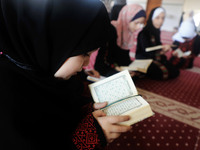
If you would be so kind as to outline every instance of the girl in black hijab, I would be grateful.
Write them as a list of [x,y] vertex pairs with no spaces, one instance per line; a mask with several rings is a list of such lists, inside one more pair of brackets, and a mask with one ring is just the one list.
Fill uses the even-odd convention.
[[138,37],[137,42],[136,59],[153,59],[153,62],[149,67],[147,72],[147,76],[154,79],[161,79],[161,80],[165,79],[174,78],[178,76],[179,74],[179,70],[177,69],[169,62],[164,54],[169,50],[171,49],[169,45],[163,45],[163,48],[159,50],[148,52],[146,52],[146,48],[155,46],[162,45],[160,38],[160,28],[162,25],[164,21],[165,15],[165,10],[161,7],[157,7],[152,10],[147,21],[147,23],[143,30],[139,33]]
[[[115,124],[122,121],[129,120],[128,116],[113,116],[107,117],[101,110],[95,110],[91,107],[84,105],[92,101],[80,96],[80,83],[72,76],[83,69],[81,68],[88,64],[89,57],[92,51],[96,50],[104,44],[109,31],[109,19],[104,5],[98,0],[26,0],[0,0],[0,88],[1,92],[0,101],[0,134],[1,138],[0,145],[0,150],[20,150],[69,149],[96,149],[118,137],[121,133],[130,129],[130,127],[120,126]],[[95,104],[93,108],[97,109],[104,107],[107,104]]]

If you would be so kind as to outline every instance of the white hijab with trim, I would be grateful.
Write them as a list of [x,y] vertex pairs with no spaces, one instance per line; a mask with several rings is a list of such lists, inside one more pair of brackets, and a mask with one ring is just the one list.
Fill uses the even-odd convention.
[[177,41],[183,43],[185,42],[185,39],[184,38],[192,39],[197,35],[196,30],[196,28],[194,24],[191,20],[187,20],[183,22],[182,22],[180,27],[177,33],[172,37],[173,41]]

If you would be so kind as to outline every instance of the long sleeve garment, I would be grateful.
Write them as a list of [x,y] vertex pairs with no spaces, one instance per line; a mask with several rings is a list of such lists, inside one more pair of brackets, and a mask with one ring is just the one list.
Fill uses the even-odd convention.
[[107,76],[111,75],[117,72],[114,68],[116,66],[128,66],[131,62],[131,60],[129,54],[129,50],[125,50],[120,48],[116,43],[117,37],[116,29],[111,24],[111,29],[109,37],[109,41],[102,47],[100,49],[96,58],[95,67],[96,70],[100,72],[100,74]]
[[149,47],[160,45],[161,45],[161,43],[160,41],[156,43],[155,37],[152,36],[152,37],[147,34],[143,31],[141,31],[138,36],[137,48],[136,53],[136,59],[152,59],[154,60],[152,64],[149,67],[147,71],[147,76],[151,77],[149,78],[165,80],[170,78],[174,78],[178,76],[179,74],[179,70],[170,63],[165,55],[160,55],[160,51],[162,50],[150,51],[152,52],[146,52],[146,48]]
[[[106,9],[103,3],[98,0],[31,0],[0,0],[0,92],[0,150],[46,150],[50,149],[59,150],[67,150],[82,149],[78,146],[85,144],[88,148],[92,142],[93,144],[91,149],[98,149],[102,144],[105,146],[105,139],[102,129],[92,115],[92,110],[84,106],[92,102],[92,100],[82,96],[82,88],[81,84],[76,78],[72,77],[67,80],[53,76],[65,62],[70,58],[74,56],[82,56],[102,46],[106,42],[109,28],[109,17]],[[94,135],[94,141],[90,140],[91,142],[86,141],[74,140],[80,127],[82,127],[84,135]],[[89,134],[84,123],[86,119],[93,127]],[[64,71],[69,71],[69,68]]]
[[176,41],[172,42],[174,43],[172,44],[177,46],[172,49],[175,50],[178,48],[184,53],[185,52],[191,51],[191,52],[190,56],[186,58],[182,57],[171,56],[170,61],[173,65],[179,68],[183,69],[188,68],[192,68],[193,66],[193,62],[196,57],[200,52],[200,36],[198,35],[196,36],[192,39],[189,41],[183,42],[183,43]]
[[[1,133],[0,150],[9,150],[13,149],[20,150],[31,150],[58,149],[60,150],[73,149],[72,147],[78,148],[77,145],[83,145],[90,147],[92,142],[94,149],[98,147],[106,144],[105,138],[101,129],[101,128],[91,114],[92,110],[91,107],[82,107],[93,100],[78,96],[82,91],[81,84],[74,79],[65,82],[65,83],[55,80],[57,87],[53,88],[49,87],[50,88],[39,86],[44,82],[49,80],[42,77],[35,82],[32,79],[33,75],[29,71],[23,70],[22,71],[26,72],[26,76],[22,76],[16,65],[3,56],[0,56],[0,66],[1,74],[0,72],[1,98],[0,103]],[[81,140],[74,141],[75,136],[80,127],[81,125],[81,132],[88,137],[89,136],[94,135],[95,138],[89,142],[83,144]],[[83,123],[86,121],[93,127],[90,134],[88,132],[88,127]]]

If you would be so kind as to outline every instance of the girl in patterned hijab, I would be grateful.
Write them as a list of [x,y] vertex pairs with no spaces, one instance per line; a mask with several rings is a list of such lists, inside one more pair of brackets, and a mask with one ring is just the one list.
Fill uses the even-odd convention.
[[131,49],[136,46],[135,39],[138,37],[134,34],[137,33],[139,29],[140,30],[143,25],[146,16],[145,12],[141,6],[137,4],[132,4],[128,5],[125,5],[120,12],[119,15],[118,19],[115,21],[111,21],[111,30],[110,39],[106,46],[101,48],[99,51],[95,65],[95,69],[100,72],[100,74],[107,76],[108,76],[117,72],[115,68],[117,66],[127,66],[132,62],[129,54],[130,50]]

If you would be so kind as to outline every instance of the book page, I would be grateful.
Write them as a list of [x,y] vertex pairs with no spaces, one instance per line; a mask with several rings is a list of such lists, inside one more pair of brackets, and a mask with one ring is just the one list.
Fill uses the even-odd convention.
[[178,54],[177,55],[177,57],[182,58],[180,57],[189,56],[191,53],[191,51],[188,51],[184,52],[179,48],[177,49],[172,53]]
[[122,66],[118,67],[121,68],[117,71],[122,71],[126,70],[133,71],[138,71],[138,68],[134,66],[131,67],[131,68],[128,66]]
[[151,109],[150,105],[140,96],[135,96],[131,97],[115,103],[102,109],[103,112],[107,114],[107,116],[124,115],[128,115],[130,116],[130,120],[123,122],[122,122],[118,124],[125,125],[131,125],[138,122],[143,120],[153,115],[154,114],[152,110]]
[[180,48],[179,48],[174,51],[175,55],[176,53],[179,58],[183,56],[183,53]]
[[189,56],[191,53],[191,51],[187,51],[183,53],[183,56]]
[[136,88],[128,71],[129,70],[125,70],[100,81],[94,83],[89,85],[90,90],[93,98],[95,102],[103,102],[107,101],[108,105],[102,109],[100,110],[104,111],[107,116],[112,115],[128,115],[130,116],[130,120],[124,122],[120,122],[119,124],[124,125],[130,125],[142,120],[153,115],[153,113],[151,109],[149,104],[140,96],[139,96]]
[[92,95],[95,102],[102,102],[107,101],[108,103],[108,105],[116,101],[127,98],[128,97],[133,96],[138,94],[136,88],[128,71],[129,70],[126,70],[109,77],[105,79],[89,85],[91,92]]
[[139,100],[137,96],[134,96],[116,103],[103,109],[103,110],[108,116],[115,115],[121,115],[125,113],[126,112],[139,107],[143,105],[142,104]]
[[152,63],[153,59],[139,59],[141,60],[136,60],[132,62],[129,66],[130,70],[133,66],[133,68],[137,68],[147,70],[150,64]]
[[144,50],[147,52],[158,50],[163,48],[163,46],[162,45],[158,45],[158,46],[149,47]]
[[105,76],[100,76],[100,78],[93,77],[91,76],[87,76],[87,80],[94,82],[96,82],[106,78]]
[[125,70],[126,69],[130,71],[137,71],[141,72],[146,73],[148,68],[152,62],[154,60],[152,59],[138,59],[140,60],[135,60],[128,66],[123,66],[119,67],[122,69],[120,70]]
[[106,100],[107,101],[110,103],[114,102],[114,101],[122,99],[127,97],[133,95],[133,91],[131,91],[131,89],[125,77],[126,76],[122,76],[108,82],[101,85],[95,87],[94,89],[97,94],[99,101],[102,102]]

